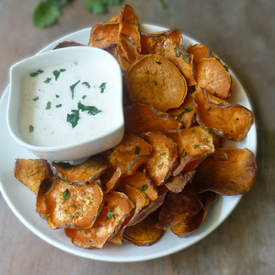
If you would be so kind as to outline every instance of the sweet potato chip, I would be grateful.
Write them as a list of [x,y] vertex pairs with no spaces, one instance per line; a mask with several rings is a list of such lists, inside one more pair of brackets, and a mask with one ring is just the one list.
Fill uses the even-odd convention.
[[104,196],[104,203],[101,214],[97,219],[94,225],[91,229],[83,230],[79,230],[66,228],[65,231],[66,235],[71,238],[73,244],[80,247],[86,248],[90,248],[94,247],[98,248],[102,248],[107,241],[111,239],[117,232],[121,225],[133,209],[133,205],[126,195],[122,193],[118,192],[111,192]]
[[97,217],[100,212],[103,200],[103,193],[100,187],[96,181],[85,185],[73,185],[60,179],[56,179],[53,183],[49,191],[45,195],[46,204],[48,213],[47,220],[50,227],[54,228],[60,228],[65,227],[86,229],[92,227]]
[[169,178],[165,184],[165,185],[169,191],[177,193],[183,192],[182,191],[190,180],[192,179],[195,173],[195,171],[190,171],[185,173],[174,177]]
[[232,105],[226,102],[214,103],[215,97],[208,95],[205,90],[197,90],[192,96],[196,107],[197,119],[198,123],[204,128],[215,135],[222,136],[236,141],[240,141],[245,137],[249,130],[253,122],[253,113],[246,108],[240,105]]
[[90,46],[102,48],[107,47],[111,45],[116,44],[119,42],[119,24],[96,24],[92,27],[91,31],[90,38],[88,45]]
[[222,64],[214,57],[208,58],[201,58],[195,69],[195,73],[198,84],[199,87],[207,90],[208,92],[221,98],[226,98],[230,97],[231,79],[230,75]]
[[182,129],[186,128],[190,128],[193,124],[195,120],[195,107],[194,107],[192,95],[189,92],[184,102],[179,108],[170,110],[168,113],[171,115],[175,116],[177,120],[181,123],[181,127]]
[[124,232],[124,238],[134,244],[138,246],[148,246],[153,244],[159,240],[162,236],[164,234],[164,230],[160,229],[155,226],[157,222],[158,218],[158,213],[156,212],[154,213],[153,213],[141,222],[133,226],[127,227],[125,231]]
[[119,145],[115,147],[113,151],[109,156],[109,160],[113,167],[121,169],[122,174],[131,175],[143,164],[147,162],[152,151],[152,146],[141,138],[132,134],[130,134],[125,136]]
[[97,179],[108,167],[108,163],[102,158],[98,156],[97,157],[93,157],[89,159],[83,163],[79,165],[73,166],[67,163],[52,163],[55,168],[59,177],[63,179],[67,180],[72,183],[80,183],[91,182]]
[[158,193],[154,186],[152,184],[150,178],[145,175],[145,173],[137,171],[133,175],[125,177],[121,180],[120,185],[123,186],[127,184],[136,188],[144,192],[151,201],[155,201],[158,197]]
[[202,208],[202,204],[197,194],[190,189],[185,189],[182,193],[177,193],[169,192],[164,203],[160,209],[157,226],[162,229],[166,230],[182,221],[185,217],[189,216],[193,216],[199,213]]
[[190,54],[192,54],[194,59],[194,63],[199,63],[199,61],[203,58],[207,58],[213,55],[210,49],[206,46],[202,44],[196,44],[187,48],[187,52]]
[[145,135],[147,141],[152,145],[153,151],[151,156],[146,165],[147,170],[150,177],[155,185],[158,186],[164,183],[165,180],[170,174],[178,156],[176,143],[165,135],[161,133],[154,132],[150,132]]
[[[211,191],[223,195],[233,195],[242,194],[248,192],[251,188],[253,184],[256,174],[257,167],[255,158],[252,152],[247,149],[219,148],[214,154],[201,163],[194,178],[196,189],[200,192],[207,191]],[[225,155],[226,153],[226,158],[220,157]]]
[[102,175],[101,180],[103,184],[104,188],[104,194],[106,194],[112,191],[116,188],[120,178],[122,174],[121,170],[119,167],[115,169],[109,169]]
[[185,79],[181,74],[177,67],[169,60],[159,55],[145,55],[132,64],[127,72],[126,81],[130,98],[134,102],[150,104],[159,110],[166,112],[169,109],[179,107],[183,102],[187,93],[187,85]]
[[16,159],[14,174],[14,175],[19,181],[25,185],[30,189],[36,194],[38,194],[38,191],[39,187],[43,180],[47,179],[52,177],[52,172],[50,166],[46,160],[38,159]]
[[141,104],[137,103],[127,107],[125,111],[125,124],[126,132],[130,132],[140,134],[150,131],[158,131],[165,132],[172,131],[176,130],[180,128],[180,123],[173,117],[166,113],[159,112],[151,106],[146,104]]
[[173,175],[176,176],[183,172],[193,171],[202,160],[208,155],[214,152],[215,148],[214,147],[213,140],[212,136],[205,131],[199,126],[195,126],[188,129],[181,130],[176,133],[169,133],[168,135],[176,142],[178,146],[179,156],[180,156],[179,163],[173,171]]

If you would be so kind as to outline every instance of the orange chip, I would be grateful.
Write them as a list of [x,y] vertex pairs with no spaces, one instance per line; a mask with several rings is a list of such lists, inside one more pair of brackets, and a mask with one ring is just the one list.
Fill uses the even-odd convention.
[[102,175],[101,180],[103,184],[104,188],[104,194],[110,193],[109,192],[114,190],[117,186],[119,182],[120,178],[122,174],[121,168],[117,167],[119,168],[113,169],[108,169],[105,174]]
[[105,202],[101,213],[94,225],[91,229],[83,230],[79,230],[66,228],[65,231],[66,235],[71,238],[73,244],[80,247],[87,248],[102,248],[106,242],[112,238],[116,234],[119,229],[121,225],[131,212],[133,208],[133,205],[126,195],[122,193],[118,192],[111,192],[104,196],[104,200]]
[[230,97],[231,79],[230,75],[222,64],[214,57],[204,58],[200,59],[200,61],[197,65],[195,71],[196,78],[198,83],[198,86],[207,90],[208,92],[221,98],[226,98]]
[[66,227],[75,228],[79,228],[83,229],[92,227],[97,217],[100,212],[103,200],[103,193],[100,187],[97,182],[93,182],[85,185],[73,185],[60,179],[56,179],[49,190],[45,195],[46,206],[48,215],[47,216],[47,220],[50,227],[55,229],[56,228]]
[[109,160],[113,167],[121,169],[122,174],[131,175],[143,164],[147,162],[152,151],[151,145],[141,138],[132,134],[127,134],[123,139],[119,145],[115,147],[113,151],[109,156]]
[[187,48],[187,52],[190,54],[192,54],[194,58],[194,62],[197,63],[203,58],[207,58],[213,55],[210,49],[206,46],[202,44],[196,44]]
[[125,124],[126,132],[130,132],[134,133],[139,134],[145,133],[149,131],[159,131],[163,132],[174,131],[180,128],[180,123],[172,116],[166,113],[159,112],[151,106],[146,104],[134,104],[127,107],[125,111]]
[[257,167],[255,158],[252,152],[247,149],[219,148],[213,155],[202,162],[198,169],[194,179],[195,184],[196,188],[199,192],[207,191],[211,191],[223,195],[233,195],[242,194],[248,192],[251,188],[255,179]]
[[182,191],[186,186],[188,182],[192,179],[195,173],[195,171],[190,171],[185,173],[174,177],[169,178],[165,184],[169,191],[177,193],[183,192]]
[[227,138],[232,140],[239,141],[243,139],[246,135],[250,128],[253,122],[253,115],[251,111],[240,105],[232,105],[224,101],[217,103],[217,98],[207,94],[206,91],[198,90],[192,95],[196,107],[197,119],[200,125],[205,128],[209,130],[214,135],[223,136]]

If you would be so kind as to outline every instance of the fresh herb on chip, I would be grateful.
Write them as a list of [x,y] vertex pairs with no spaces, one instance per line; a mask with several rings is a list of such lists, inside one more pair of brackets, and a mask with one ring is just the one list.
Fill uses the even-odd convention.
[[111,219],[113,217],[114,213],[113,211],[108,211],[106,218],[109,219]]
[[66,189],[63,193],[63,198],[64,200],[68,200],[70,197],[70,193],[68,189]]

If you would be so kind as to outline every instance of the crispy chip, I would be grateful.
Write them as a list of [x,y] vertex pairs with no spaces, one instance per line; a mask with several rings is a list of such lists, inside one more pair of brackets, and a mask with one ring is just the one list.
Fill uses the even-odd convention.
[[147,170],[153,182],[157,186],[163,184],[165,180],[170,174],[178,156],[177,151],[177,147],[176,143],[165,135],[161,133],[154,132],[150,132],[146,134],[146,139],[152,146],[153,150],[152,155],[146,164]]
[[231,79],[230,75],[222,64],[214,57],[208,58],[201,58],[195,69],[195,73],[198,84],[199,87],[207,90],[208,92],[221,98],[226,98],[230,97]]
[[60,179],[56,179],[53,183],[49,191],[45,195],[48,217],[47,215],[47,220],[50,227],[54,228],[60,228],[65,227],[86,229],[92,227],[97,217],[100,212],[103,200],[103,193],[100,187],[96,181],[85,185],[73,185]]
[[30,189],[36,194],[38,194],[39,187],[43,180],[47,179],[52,177],[52,172],[50,166],[46,160],[40,159],[16,159],[14,174],[14,175],[19,181],[25,185]]
[[126,81],[130,98],[134,102],[150,104],[159,110],[164,112],[170,109],[179,107],[183,102],[187,93],[187,85],[185,79],[175,65],[167,59],[159,55],[145,55],[132,64],[127,72]]
[[177,193],[183,192],[182,191],[190,180],[192,179],[195,173],[195,171],[190,171],[185,173],[174,177],[169,178],[165,185],[168,189],[169,191]]
[[73,244],[80,247],[86,248],[90,248],[94,247],[98,248],[102,248],[107,241],[111,239],[117,232],[124,221],[131,212],[133,208],[133,205],[126,195],[122,193],[118,192],[111,192],[104,196],[104,200],[105,202],[101,214],[97,219],[94,225],[91,229],[83,230],[79,230],[66,228],[65,231],[66,235],[71,238]]
[[132,175],[141,165],[147,162],[152,151],[151,145],[141,138],[132,134],[130,134],[125,136],[119,145],[115,147],[113,151],[109,156],[109,160],[113,167],[121,169],[122,174]]
[[165,230],[177,224],[182,221],[185,217],[189,216],[193,216],[197,214],[202,209],[202,205],[197,194],[190,189],[185,189],[182,193],[177,193],[169,192],[164,203],[160,209],[157,226]]
[[180,123],[173,117],[166,113],[159,112],[151,106],[146,104],[141,104],[137,103],[127,107],[125,111],[125,124],[126,132],[130,132],[134,133],[139,134],[145,133],[149,131],[158,131],[165,132],[172,131],[176,130],[180,128]]
[[115,169],[109,169],[102,175],[101,180],[103,184],[104,188],[104,194],[110,193],[109,192],[114,190],[117,186],[119,182],[120,178],[122,174],[121,170],[119,167]]
[[194,123],[195,119],[195,107],[194,107],[192,95],[189,92],[184,102],[179,108],[170,110],[168,113],[171,115],[175,116],[177,120],[181,123],[181,127],[182,129],[186,128],[190,128]]
[[63,179],[67,180],[72,183],[87,182],[91,182],[97,179],[108,167],[108,163],[102,158],[98,156],[97,157],[93,157],[89,159],[83,163],[79,165],[73,166],[67,163],[52,163],[55,168],[59,177]]
[[223,101],[224,102],[216,103],[218,99],[206,93],[207,92],[202,90],[198,90],[192,95],[196,108],[197,116],[197,120],[200,125],[204,128],[208,130],[215,135],[222,136],[236,141],[240,141],[245,137],[249,130],[253,122],[253,114],[251,111],[240,105],[232,105]]
[[187,48],[187,51],[188,53],[193,55],[194,59],[194,63],[199,63],[199,61],[203,58],[207,58],[213,55],[210,49],[206,46],[202,44],[196,44]]
[[[205,160],[199,167],[194,179],[195,184],[196,188],[199,192],[207,191],[211,191],[223,195],[233,195],[242,194],[248,192],[251,188],[253,184],[256,174],[257,167],[255,158],[252,152],[247,149],[219,148],[213,155]],[[226,156],[224,159],[224,153]]]
[[158,217],[158,213],[156,212],[154,213],[153,213],[141,222],[133,226],[127,227],[124,233],[124,238],[131,242],[132,243],[138,246],[148,246],[153,244],[159,240],[162,236],[164,234],[164,230],[160,229],[155,226],[157,222]]

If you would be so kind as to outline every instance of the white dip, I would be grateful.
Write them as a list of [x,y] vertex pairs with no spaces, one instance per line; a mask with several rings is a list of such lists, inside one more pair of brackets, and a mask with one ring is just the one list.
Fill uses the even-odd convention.
[[[21,106],[19,122],[20,130],[24,140],[33,145],[44,146],[50,146],[71,145],[86,141],[103,127],[101,126],[109,123],[108,118],[112,117],[112,106],[107,102],[111,102],[110,98],[111,83],[107,83],[111,72],[103,74],[89,64],[90,63],[76,62],[74,63],[68,63],[46,68],[41,68],[42,73],[35,74],[33,71],[23,79],[21,95]],[[78,103],[80,102],[87,107],[79,108]],[[59,76],[53,74],[54,71],[60,71]],[[90,114],[88,110],[95,111],[94,115]],[[72,88],[74,91],[74,96],[72,99]],[[77,110],[73,113],[72,114],[72,110]],[[72,125],[74,120],[75,125]],[[71,86],[75,84],[74,88]],[[79,113],[79,120],[77,118]]]

